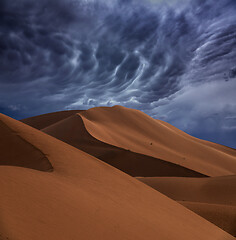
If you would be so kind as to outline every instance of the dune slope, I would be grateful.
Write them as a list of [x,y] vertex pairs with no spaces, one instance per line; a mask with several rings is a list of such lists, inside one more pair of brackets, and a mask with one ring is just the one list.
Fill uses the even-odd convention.
[[225,147],[224,151],[216,147],[213,147],[196,138],[194,138],[186,134],[181,134],[168,126],[161,121],[156,120],[139,111],[119,106],[110,107],[94,108],[78,113],[82,118],[87,130],[92,136],[101,141],[115,146],[130,150],[134,152],[143,154],[168,161],[209,176],[214,176],[231,175],[236,173],[236,168],[234,151],[230,149],[228,151]]
[[184,206],[210,221],[211,222],[220,227],[234,236],[236,236],[236,175],[232,176],[217,177],[205,178],[192,178],[170,177],[172,178],[165,177],[161,178],[157,177],[137,178],[141,181],[166,195],[182,204]]
[[[0,115],[1,121],[10,129],[45,154],[53,167],[53,172],[39,171],[23,167],[7,166],[0,165],[0,187],[1,191],[0,202],[0,233],[2,239],[23,240],[35,240],[48,239],[52,240],[77,239],[87,240],[96,239],[120,239],[131,239],[135,240],[152,239],[170,240],[175,239],[208,240],[206,239],[230,240],[234,238],[222,230],[165,196],[135,179],[89,155],[56,139],[26,125],[3,115]],[[19,148],[12,143],[12,150],[18,152]],[[1,152],[6,151],[1,148]]]
[[184,206],[189,209],[208,220],[232,235],[236,237],[236,206],[225,205],[221,204],[214,204],[195,202],[181,201],[177,201]]
[[138,178],[139,180],[148,185],[168,196],[173,199],[180,201],[186,201],[199,202],[220,204],[231,205],[236,205],[236,175],[231,176],[216,177],[206,178],[197,178],[171,177],[154,177]]
[[82,112],[79,110],[72,110],[68,111],[64,111],[49,113],[32,117],[20,120],[22,122],[37,129],[41,129],[46,127],[54,123],[70,116],[79,112]]
[[[208,176],[218,176],[231,175],[236,173],[236,150],[217,144],[195,138],[185,133],[169,124],[159,120],[154,119],[139,111],[118,106],[112,107],[102,107],[94,108],[84,111],[68,111],[66,114],[70,117],[80,116],[83,123],[77,119],[78,125],[76,127],[75,120],[69,119],[66,124],[65,112],[60,117],[60,112],[56,113],[58,121],[53,117],[50,119],[54,114],[36,117],[27,119],[27,123],[33,126],[32,122],[37,122],[43,131],[55,137],[89,153],[114,166],[128,173],[133,176],[171,176],[189,176],[193,177]],[[71,121],[73,125],[77,136],[72,138],[68,133],[59,128],[66,128],[71,131],[67,125]],[[193,172],[185,171],[184,175],[180,175],[178,171],[173,171],[173,166],[178,166],[178,169],[187,169]],[[157,168],[156,164],[160,166],[157,174],[150,169]],[[133,164],[137,165],[137,170],[133,171]],[[145,167],[144,162],[151,163]],[[158,164],[152,161],[157,158]],[[82,131],[88,133],[79,135]],[[93,142],[93,145],[89,144],[89,140]],[[140,168],[150,170],[143,170],[139,171]],[[41,124],[41,118],[43,118],[43,124]],[[125,161],[128,157],[130,161]]]
[[201,143],[216,149],[217,150],[224,152],[225,154],[229,154],[236,157],[236,150],[232,148],[222,145],[215,143],[200,139],[194,137],[184,132],[170,124],[166,122],[160,120],[156,120],[164,125],[170,129],[171,129],[180,135],[181,135],[188,138],[192,139],[193,141],[197,141]]
[[194,171],[170,162],[166,161],[142,154],[136,153],[129,150],[120,148],[103,142],[98,140],[92,136],[87,130],[80,115],[75,113],[74,115],[62,120],[55,123],[41,130],[42,131],[75,147],[82,150],[127,173],[133,176],[175,176],[198,177],[203,177],[203,175]]
[[25,139],[16,131],[8,127],[9,126],[0,120],[0,165],[9,165],[25,167],[39,170],[44,171],[52,171],[52,166],[47,157],[44,153]]

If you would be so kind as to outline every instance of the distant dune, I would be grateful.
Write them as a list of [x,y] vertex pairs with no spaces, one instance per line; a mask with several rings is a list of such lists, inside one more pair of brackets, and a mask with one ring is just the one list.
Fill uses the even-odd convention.
[[231,176],[218,177],[204,178],[191,178],[177,177],[153,177],[137,178],[142,182],[150,186],[169,197],[177,201],[186,207],[210,221],[230,233],[234,236],[236,236],[236,175]]
[[62,120],[43,129],[42,131],[67,143],[92,155],[129,174],[133,176],[177,176],[200,177],[205,175],[197,172],[174,163],[150,156],[144,154],[138,153],[106,143],[99,140],[93,137],[87,130],[84,124],[82,116],[79,114],[74,114],[74,115]]
[[28,118],[21,120],[22,122],[31,126],[37,129],[41,129],[53,124],[61,120],[79,112],[82,112],[79,110],[72,110],[68,111],[63,111],[50,113]]
[[179,165],[209,176],[214,176],[231,175],[236,173],[235,156],[230,149],[226,149],[223,151],[203,143],[196,138],[191,137],[186,134],[182,134],[178,131],[174,131],[169,125],[165,124],[161,121],[155,120],[142,112],[136,110],[125,108],[120,106],[116,106],[111,108],[94,108],[80,113],[87,129],[90,134],[101,141],[139,153],[159,158]]
[[183,177],[165,177],[159,178],[161,177],[157,177],[137,178],[141,181],[147,184],[161,192],[166,195],[178,201],[190,201],[199,202],[220,204],[231,205],[236,205],[236,175],[231,176],[218,177],[204,178],[189,178],[187,179]]
[[197,202],[177,201],[180,203],[184,206],[213,223],[227,232],[236,237],[236,206],[227,205],[219,204],[212,204]]
[[[106,239],[149,240],[233,240],[235,231],[234,221],[235,201],[235,176],[228,176],[236,173],[236,157],[233,149],[196,139],[162,122],[151,118],[139,111],[116,106],[111,108],[96,108],[84,111],[67,111],[48,114],[22,120],[24,123],[10,118],[2,114],[0,116],[0,210],[0,240],[21,240],[71,240],[75,239],[88,240]],[[137,179],[131,176],[142,176]]]
[[[142,176],[160,176],[154,172],[151,167],[156,167],[157,163],[153,164],[154,158],[162,164],[164,160],[166,166],[167,162],[170,167],[160,172],[167,176],[170,168],[185,169],[186,176],[219,176],[236,174],[236,166],[235,161],[236,155],[234,150],[223,146],[198,139],[193,137],[162,121],[156,120],[152,118],[140,111],[119,106],[113,107],[104,107],[94,108],[76,113],[65,119],[63,111],[63,120],[57,122],[51,125],[48,123],[46,128],[40,129],[43,131],[82,150],[103,160],[108,161],[110,154],[118,159],[117,153],[112,153],[115,151],[120,153],[123,159],[123,155],[127,155],[127,150],[137,154],[141,154],[146,156],[147,161],[137,164],[144,168],[146,163],[149,165],[147,170],[142,173],[142,171],[132,172],[131,175]],[[126,150],[125,154],[120,152],[119,149]],[[31,122],[31,118],[23,121],[26,122]],[[180,175],[177,170],[175,177]],[[112,156],[112,162],[117,162]],[[130,157],[137,159],[141,157]],[[134,159],[135,163],[139,161]],[[93,140],[93,144],[89,143]]]

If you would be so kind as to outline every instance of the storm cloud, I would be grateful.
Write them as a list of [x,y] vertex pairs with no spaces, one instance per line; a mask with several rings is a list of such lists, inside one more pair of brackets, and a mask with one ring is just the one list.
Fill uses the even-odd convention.
[[187,132],[199,137],[231,146],[236,148],[236,2],[232,0],[215,1],[211,0],[178,0],[174,1],[124,0],[43,0],[39,1],[27,0],[12,1],[0,0],[0,108],[2,112],[18,119],[48,112],[67,109],[85,109],[97,106],[111,106],[117,104],[142,110],[152,116],[166,121]]

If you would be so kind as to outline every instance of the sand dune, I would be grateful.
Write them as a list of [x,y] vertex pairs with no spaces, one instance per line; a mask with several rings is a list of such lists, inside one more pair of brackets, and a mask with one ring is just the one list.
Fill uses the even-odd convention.
[[[118,106],[109,108],[105,107],[94,108],[76,113],[72,112],[71,118],[66,119],[63,117],[61,121],[54,122],[54,124],[46,123],[47,126],[41,130],[82,150],[124,171],[133,176],[188,176],[192,177],[205,176],[216,176],[231,175],[236,173],[236,166],[235,162],[236,156],[235,150],[230,148],[198,139],[191,136],[185,133],[165,122],[153,119],[139,111]],[[134,164],[138,167],[133,168]],[[29,123],[32,120],[28,119]]]
[[224,176],[225,177],[197,178],[182,178],[170,177],[172,178],[162,177],[164,178],[157,177],[137,178],[141,181],[152,187],[158,191],[164,194],[177,201],[189,209],[193,211],[231,234],[236,237],[236,176]]
[[74,115],[62,120],[43,129],[42,131],[67,143],[92,155],[117,168],[133,176],[177,176],[196,177],[200,177],[204,176],[204,175],[176,164],[166,161],[142,154],[136,153],[129,150],[120,148],[103,142],[98,140],[91,135],[86,129],[81,116],[78,114],[74,114]]
[[197,139],[189,136],[186,134],[182,135],[170,128],[162,122],[153,119],[147,115],[139,111],[118,106],[110,108],[94,108],[80,113],[80,114],[89,133],[94,137],[101,141],[136,152],[162,159],[185,167],[209,176],[215,176],[228,175],[236,173],[235,156],[231,154],[231,150],[222,151],[205,144]]
[[[153,119],[139,111],[118,106],[110,108],[104,107],[83,111],[75,110],[46,114],[22,120],[25,123],[42,131],[39,131],[3,115],[0,116],[0,186],[2,193],[0,200],[1,207],[0,230],[0,239],[77,239],[120,239],[235,239],[215,226],[216,225],[234,236],[236,231],[236,150],[228,147],[195,138],[185,133],[171,125],[162,121]],[[136,179],[130,176],[143,176]]]
[[180,135],[181,135],[188,138],[206,145],[221,151],[227,154],[229,154],[236,157],[236,150],[232,148],[222,145],[215,143],[200,139],[194,137],[184,132],[170,124],[166,122],[160,120],[156,120],[164,125],[170,129],[171,129]]
[[236,237],[236,206],[225,205],[219,204],[214,204],[195,202],[181,201],[177,201],[180,203],[184,206],[213,223],[227,232]]
[[166,195],[175,200],[180,201],[200,202],[209,203],[229,205],[236,205],[236,175],[232,176],[217,177],[205,178],[187,178],[189,179],[178,177],[157,177],[137,178],[143,182]]
[[79,110],[71,110],[69,111],[63,111],[50,113],[37,116],[28,118],[21,120],[21,122],[22,122],[33,127],[37,129],[41,129],[46,127],[54,123],[70,116],[79,112],[82,112]]
[[0,165],[7,165],[20,166],[39,170],[44,171],[52,171],[52,166],[48,159],[46,155],[35,146],[33,145],[20,135],[17,131],[13,130],[6,124],[0,118]]
[[[0,119],[10,132],[9,134],[15,133],[46,156],[53,168],[52,172],[41,171],[30,169],[22,163],[21,167],[9,166],[0,166],[0,187],[1,191],[0,202],[1,209],[0,232],[2,239],[23,240],[48,239],[52,240],[79,239],[87,240],[96,239],[135,239],[160,239],[164,240],[179,239],[205,240],[210,239],[229,240],[234,238],[219,228],[193,213],[179,204],[135,179],[89,155],[56,139],[26,125],[1,114]],[[17,145],[10,142],[12,151],[21,156],[23,162],[23,151]],[[32,157],[31,161],[37,166],[38,159]],[[1,152],[5,151],[6,143],[1,148]],[[1,127],[1,133],[8,135]],[[25,156],[29,153],[27,149]]]

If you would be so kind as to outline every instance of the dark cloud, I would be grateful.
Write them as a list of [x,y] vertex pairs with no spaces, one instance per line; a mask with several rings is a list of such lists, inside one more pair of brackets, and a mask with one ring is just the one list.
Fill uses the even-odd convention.
[[73,108],[84,109],[104,105],[110,106],[118,104],[143,110],[150,115],[165,120],[194,135],[236,147],[236,140],[232,135],[235,131],[235,95],[232,89],[236,89],[235,82],[236,72],[235,68],[236,56],[236,5],[234,0],[223,0],[219,2],[211,0],[164,1],[134,0],[60,0],[42,1],[24,0],[14,1],[0,0],[0,111],[16,118],[21,118],[46,112]]

